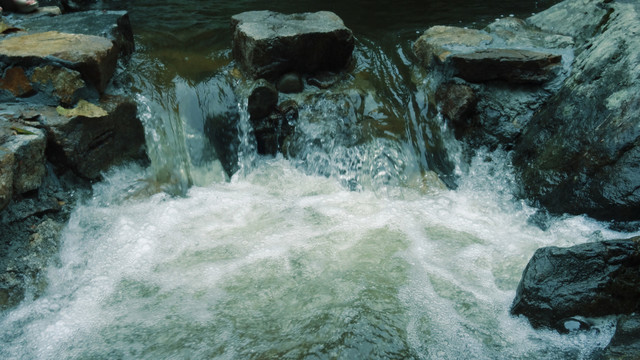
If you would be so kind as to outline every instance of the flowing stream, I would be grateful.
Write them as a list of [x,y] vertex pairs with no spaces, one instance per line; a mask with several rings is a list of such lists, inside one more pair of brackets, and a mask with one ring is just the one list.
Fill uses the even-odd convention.
[[[480,27],[499,16],[526,16],[553,1],[502,2],[446,1],[357,1],[295,2],[138,0],[134,2],[112,2],[130,11],[138,49],[128,65],[146,134],[151,167],[128,165],[110,171],[94,188],[93,196],[78,206],[63,233],[61,251],[46,273],[47,289],[39,298],[28,297],[17,307],[0,314],[0,359],[216,359],[279,358],[332,359],[581,359],[607,344],[616,326],[605,318],[591,331],[566,335],[544,330],[533,330],[525,319],[508,315],[520,276],[533,252],[541,246],[568,246],[589,241],[628,237],[586,217],[551,218],[545,231],[528,220],[537,211],[512,195],[515,182],[507,152],[481,150],[468,157],[429,102],[429,76],[411,64],[411,44],[428,25],[447,24]],[[293,97],[300,106],[296,133],[288,141],[289,158],[258,155],[242,94],[245,82],[234,69],[230,51],[229,16],[242,11],[265,8],[286,12],[333,10],[356,34],[355,68],[328,93],[311,89]]]

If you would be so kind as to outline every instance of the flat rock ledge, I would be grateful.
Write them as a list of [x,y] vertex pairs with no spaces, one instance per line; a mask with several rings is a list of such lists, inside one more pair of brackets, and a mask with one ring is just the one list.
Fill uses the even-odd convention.
[[282,75],[292,72],[304,74],[322,71],[340,71],[348,65],[354,46],[354,38],[352,32],[335,13],[327,11],[286,15],[269,11],[251,11],[234,15],[231,21],[233,32],[233,57],[250,79],[265,78],[270,81],[275,81]]
[[59,68],[65,68],[77,71],[100,92],[104,91],[114,72],[118,58],[118,53],[117,49],[112,41],[102,37],[87,35],[62,33],[54,31],[16,36],[0,41],[0,63],[5,69],[5,73],[13,71],[19,71],[23,73],[26,80],[31,70],[31,80],[34,81],[33,68],[49,65]]
[[573,58],[572,46],[574,42],[571,37],[541,30],[518,18],[510,17],[497,20],[483,29],[472,29],[449,26],[434,26],[426,30],[413,44],[413,50],[418,64],[432,80],[422,81],[429,85],[426,90],[445,119],[451,123],[457,137],[464,140],[472,147],[504,147],[508,149],[514,146],[519,136],[532,117],[567,75]]

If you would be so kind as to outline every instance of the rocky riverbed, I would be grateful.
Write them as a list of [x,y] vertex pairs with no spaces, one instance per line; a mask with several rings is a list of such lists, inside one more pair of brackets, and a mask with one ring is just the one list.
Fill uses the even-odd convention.
[[[44,6],[33,14],[11,14],[2,18],[3,33],[0,42],[0,68],[3,75],[0,79],[0,213],[0,308],[13,306],[23,298],[26,285],[42,283],[41,271],[57,251],[58,236],[77,200],[90,195],[90,183],[101,178],[101,172],[121,162],[144,158],[144,132],[137,115],[137,105],[132,99],[121,71],[117,70],[118,64],[125,61],[134,49],[133,36],[127,13],[122,11],[88,11],[62,14],[62,7]],[[44,282],[35,288],[44,289]]]
[[[518,195],[542,210],[529,220],[545,229],[545,219],[564,214],[586,214],[618,229],[637,230],[640,219],[639,125],[640,45],[635,35],[640,31],[640,5],[631,1],[568,0],[526,19],[502,18],[481,29],[433,25],[413,43],[414,64],[424,76],[416,77],[415,88],[425,93],[470,154],[480,148],[510,150],[519,182]],[[135,47],[127,12],[101,9],[91,2],[53,1],[34,14],[5,16],[0,48],[0,191],[0,309],[10,308],[26,296],[37,297],[39,292],[25,293],[25,288],[42,290],[47,286],[41,271],[57,252],[58,236],[77,200],[91,195],[91,184],[113,165],[132,160],[145,161],[145,136],[123,67]],[[259,153],[296,158],[301,151],[294,140],[299,104],[283,95],[299,93],[311,85],[315,95],[338,101],[361,94],[337,89],[333,85],[350,76],[354,36],[337,15],[327,12],[288,15],[254,10],[229,19],[234,32],[232,55],[237,65],[233,75],[245,85],[248,111]],[[637,238],[607,242],[595,242],[568,249],[544,248],[537,251],[524,273],[511,313],[526,316],[534,327],[549,328],[566,333],[589,330],[597,317],[616,317],[618,326],[610,346],[594,357],[632,359],[638,348],[637,287],[640,277]],[[236,170],[237,155],[221,153],[228,176]],[[455,179],[446,183],[455,188]]]

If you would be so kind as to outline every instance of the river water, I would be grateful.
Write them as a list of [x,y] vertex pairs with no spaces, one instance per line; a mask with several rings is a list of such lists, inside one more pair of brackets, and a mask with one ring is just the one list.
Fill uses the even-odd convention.
[[[514,179],[507,152],[482,150],[467,156],[429,102],[429,76],[411,65],[410,44],[428,26],[438,24],[482,26],[499,16],[527,16],[549,2],[461,1],[354,1],[296,2],[139,0],[112,3],[130,10],[138,48],[129,65],[152,164],[147,169],[131,164],[106,172],[104,181],[95,185],[93,197],[79,205],[64,232],[59,256],[46,271],[47,289],[38,298],[28,297],[18,307],[0,314],[0,359],[244,359],[248,358],[369,359],[581,359],[607,344],[616,326],[604,318],[593,331],[566,335],[531,328],[526,320],[508,315],[521,273],[534,251],[541,246],[568,246],[589,241],[625,237],[584,216],[550,219],[543,230],[528,220],[538,210],[513,197]],[[357,37],[354,70],[328,94],[310,90],[294,98],[301,105],[297,133],[289,140],[290,158],[257,155],[242,93],[245,82],[232,67],[228,18],[241,11],[266,8],[287,12],[329,9],[341,16]]]

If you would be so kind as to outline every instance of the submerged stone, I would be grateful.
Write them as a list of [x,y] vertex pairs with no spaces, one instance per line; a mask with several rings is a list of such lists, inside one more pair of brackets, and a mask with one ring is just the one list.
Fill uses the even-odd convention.
[[277,86],[278,91],[285,93],[299,93],[304,89],[304,85],[301,77],[294,73],[287,73],[282,76],[278,81]]
[[259,79],[252,85],[248,99],[248,112],[252,121],[257,121],[266,117],[275,110],[278,100],[278,92],[272,84],[263,79]]
[[640,310],[640,238],[636,237],[628,240],[615,240],[582,244],[568,248],[548,247],[537,249],[524,271],[511,310],[512,315],[525,315],[534,327],[555,328],[562,332],[566,331],[563,320],[577,316],[593,317],[618,314],[629,314]]
[[336,14],[328,11],[287,15],[269,11],[249,11],[233,16],[231,21],[233,29],[233,57],[251,78],[266,78],[273,81],[288,72],[311,73],[324,70],[339,71],[345,68],[349,62],[354,48],[354,38],[351,31]]

